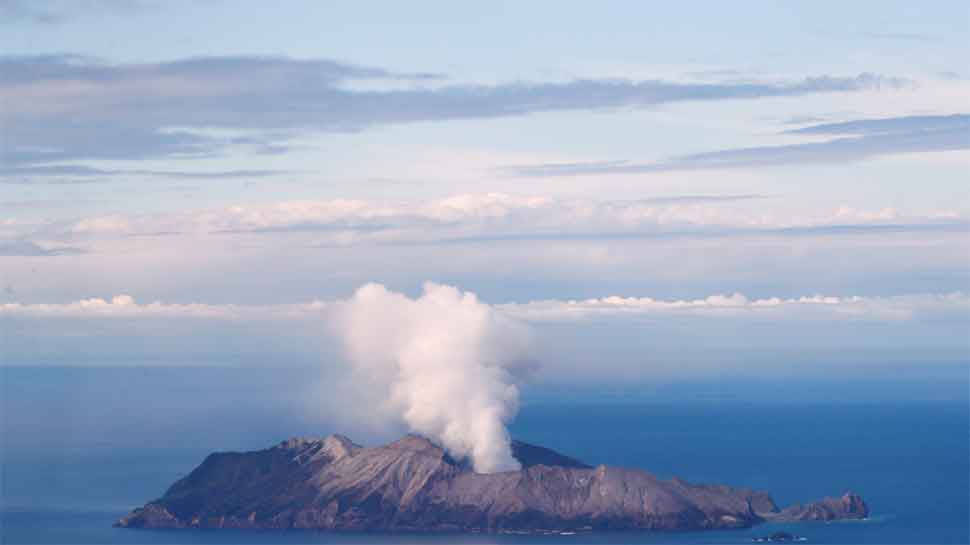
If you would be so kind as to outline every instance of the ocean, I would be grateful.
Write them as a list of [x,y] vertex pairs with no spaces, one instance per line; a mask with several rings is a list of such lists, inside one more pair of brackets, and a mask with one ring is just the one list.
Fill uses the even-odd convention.
[[749,544],[752,538],[783,530],[819,544],[903,544],[970,543],[970,409],[965,399],[819,399],[778,396],[778,388],[797,391],[797,385],[775,385],[774,395],[713,398],[614,394],[524,395],[522,410],[510,429],[514,437],[554,449],[587,462],[643,468],[663,477],[678,476],[692,482],[720,483],[768,490],[780,506],[853,490],[865,497],[873,516],[865,521],[763,525],[747,530],[676,533],[619,532],[559,536],[347,534],[309,531],[139,530],[111,528],[111,523],[131,509],[161,495],[169,484],[192,469],[211,451],[263,448],[292,435],[322,435],[339,431],[359,440],[350,430],[329,429],[307,413],[298,391],[307,378],[300,373],[249,373],[234,369],[154,368],[3,369],[2,543],[40,544],[371,543],[401,544],[438,543],[620,543]]

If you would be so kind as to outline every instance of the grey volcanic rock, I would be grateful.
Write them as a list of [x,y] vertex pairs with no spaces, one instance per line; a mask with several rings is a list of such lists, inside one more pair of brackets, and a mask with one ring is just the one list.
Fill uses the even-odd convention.
[[869,512],[868,507],[861,497],[851,492],[847,492],[839,498],[827,497],[819,501],[806,505],[797,504],[789,507],[771,516],[778,519],[790,521],[807,521],[811,520],[826,521],[845,519],[859,519],[867,517]]
[[322,439],[294,438],[266,450],[243,453],[216,453],[207,457],[199,467],[170,487],[164,496],[121,518],[115,526],[154,528],[308,528],[350,530],[438,531],[516,531],[618,529],[676,530],[747,527],[766,520],[829,520],[837,518],[864,518],[869,512],[863,500],[854,494],[780,511],[768,494],[744,488],[691,484],[679,479],[662,480],[645,471],[603,466],[592,467],[548,449],[515,441],[511,447],[523,470],[479,475],[426,439],[411,435],[385,446],[365,448],[342,436],[334,435]]

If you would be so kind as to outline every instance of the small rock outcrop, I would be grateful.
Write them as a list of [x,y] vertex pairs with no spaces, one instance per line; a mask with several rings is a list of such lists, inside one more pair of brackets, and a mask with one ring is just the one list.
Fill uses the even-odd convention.
[[752,542],[763,543],[782,543],[800,541],[805,541],[805,538],[785,532],[779,531],[766,536],[752,538]]
[[805,505],[797,504],[786,508],[778,513],[770,516],[774,518],[789,521],[828,521],[846,519],[859,519],[867,517],[869,512],[868,506],[860,496],[851,492],[847,492],[840,498],[828,497],[816,502]]
[[323,438],[294,438],[262,451],[212,454],[187,476],[173,484],[163,496],[121,518],[115,526],[135,528],[308,528],[342,530],[516,532],[581,531],[613,529],[682,530],[749,527],[767,520],[827,520],[866,517],[869,509],[859,496],[852,494],[780,510],[767,493],[744,488],[692,484],[679,479],[663,480],[643,470],[589,465],[546,448],[515,441],[511,448],[522,470],[480,475],[423,437],[411,435],[384,446],[365,448],[340,435]]

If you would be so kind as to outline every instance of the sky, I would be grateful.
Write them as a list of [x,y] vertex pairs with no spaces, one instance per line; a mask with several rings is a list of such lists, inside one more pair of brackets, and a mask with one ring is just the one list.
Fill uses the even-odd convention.
[[473,293],[493,311],[523,323],[533,332],[539,384],[631,384],[657,377],[714,378],[730,374],[798,374],[936,376],[941,365],[966,381],[970,342],[970,8],[964,2],[484,3],[165,2],[102,0],[34,2],[5,0],[0,1],[0,301],[5,365],[317,365],[338,368],[342,355],[329,326],[335,310],[368,282],[417,298],[428,281]]

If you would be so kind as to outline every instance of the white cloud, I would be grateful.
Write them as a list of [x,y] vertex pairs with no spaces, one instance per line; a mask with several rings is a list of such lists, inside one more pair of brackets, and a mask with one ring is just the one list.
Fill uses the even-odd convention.
[[[929,319],[947,315],[970,320],[970,294],[962,291],[942,294],[914,294],[879,297],[810,295],[793,298],[750,298],[740,293],[713,295],[697,299],[663,299],[615,296],[577,300],[552,299],[487,305],[506,316],[535,323],[594,320],[606,317],[616,319],[634,319],[640,315],[688,315],[713,318],[724,316],[742,319],[746,316],[770,315],[773,319],[788,320],[823,317],[830,320],[857,319],[892,321]],[[12,317],[84,320],[112,319],[188,318],[218,321],[271,320],[328,320],[347,300],[336,300],[277,305],[250,305],[194,303],[182,304],[157,302],[139,303],[130,295],[120,294],[107,299],[91,298],[65,303],[0,303],[0,314]]]
[[864,207],[832,206],[825,209],[785,209],[775,198],[756,195],[699,195],[623,201],[613,201],[487,192],[412,201],[342,199],[292,201],[144,215],[118,214],[42,224],[20,221],[3,223],[6,239],[0,241],[8,301],[76,301],[95,294],[128,293],[140,301],[193,302],[204,296],[206,301],[269,305],[338,297],[371,280],[404,290],[429,280],[464,286],[495,302],[643,293],[662,299],[738,291],[757,298],[822,293],[892,294],[965,290],[968,216],[943,206],[910,210],[901,205]]
[[48,303],[26,304],[13,302],[0,304],[0,314],[5,315],[38,318],[85,319],[171,318],[186,318],[216,320],[232,320],[303,319],[314,316],[318,316],[329,307],[330,303],[319,301],[285,305],[249,305],[190,303],[184,304],[159,302],[139,303],[131,295],[120,294],[107,299],[94,297],[66,303]]
[[[59,343],[96,345],[99,337],[107,335],[126,340],[167,338],[179,331],[199,338],[204,344],[209,326],[219,329],[221,337],[250,336],[261,337],[270,342],[279,335],[317,338],[341,320],[339,312],[347,300],[316,301],[281,305],[245,305],[190,303],[139,302],[129,295],[117,295],[109,299],[92,298],[66,303],[7,303],[0,305],[0,315],[11,329],[30,334],[21,339],[14,335],[10,343],[15,352],[28,355],[32,348],[55,349]],[[615,324],[635,324],[644,319],[689,319],[698,326],[698,336],[703,337],[704,324],[728,321],[738,324],[767,319],[795,330],[807,323],[920,323],[932,327],[934,323],[966,323],[970,318],[970,293],[956,292],[944,294],[919,294],[879,297],[814,295],[794,298],[750,298],[740,293],[712,295],[701,299],[677,300],[616,296],[579,300],[544,300],[479,306],[499,315],[541,326],[545,324],[609,322]],[[15,345],[28,337],[46,339],[40,344]],[[219,354],[219,344],[215,341],[208,353]],[[61,356],[67,360],[74,354],[66,349]]]
[[534,238],[572,238],[688,234],[707,235],[744,234],[789,230],[823,230],[833,228],[849,228],[933,226],[940,227],[965,226],[970,219],[959,211],[943,209],[917,213],[887,207],[864,209],[841,206],[825,211],[792,215],[757,198],[719,199],[708,196],[634,201],[606,201],[497,193],[455,195],[421,201],[392,201],[343,199],[291,201],[148,215],[107,215],[84,218],[68,223],[50,223],[43,225],[5,223],[3,233],[10,237],[31,237],[39,241],[71,240],[92,242],[106,239],[164,234],[201,235],[292,233],[310,233],[318,244],[341,245],[438,242],[466,239]]
[[[109,63],[88,57],[63,55],[0,56],[0,66],[6,77],[0,83],[0,93],[10,114],[5,121],[13,142],[4,158],[13,163],[31,163],[83,159],[127,159],[200,157],[222,152],[234,141],[165,132],[173,127],[256,131],[256,151],[276,152],[285,150],[289,143],[283,133],[340,133],[377,127],[426,122],[514,117],[534,113],[602,110],[609,108],[651,108],[670,103],[760,99],[830,93],[843,94],[910,86],[906,80],[867,73],[846,77],[823,76],[798,78],[787,82],[769,81],[685,83],[652,78],[641,81],[587,78],[556,82],[515,82],[492,85],[446,82],[431,88],[424,83],[442,79],[439,74],[407,74],[322,59],[302,60],[269,56],[195,57],[160,63]],[[368,81],[378,84],[378,90],[359,87]],[[389,81],[400,81],[404,86],[387,88]]]
[[874,297],[851,296],[845,297],[817,295],[792,298],[772,298],[751,299],[742,294],[714,295],[702,299],[684,300],[659,300],[648,297],[623,297],[617,296],[580,300],[550,300],[501,305],[501,309],[513,316],[535,322],[574,321],[602,318],[631,319],[644,315],[685,314],[714,317],[722,316],[736,318],[767,316],[779,320],[818,319],[834,320],[859,319],[878,321],[894,321],[924,319],[945,315],[967,318],[970,314],[970,296],[962,291],[945,294],[927,294]]

